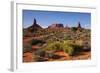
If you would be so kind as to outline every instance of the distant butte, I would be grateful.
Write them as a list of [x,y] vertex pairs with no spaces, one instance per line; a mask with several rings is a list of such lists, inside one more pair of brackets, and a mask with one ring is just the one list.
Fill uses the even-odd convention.
[[61,23],[57,23],[53,24],[47,27],[52,29],[55,28],[64,28],[63,24]]

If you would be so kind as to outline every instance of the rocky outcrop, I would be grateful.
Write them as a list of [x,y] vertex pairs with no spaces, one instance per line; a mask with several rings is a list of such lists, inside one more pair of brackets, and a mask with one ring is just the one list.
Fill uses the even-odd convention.
[[31,32],[32,32],[42,29],[42,27],[38,24],[37,23],[36,19],[34,19],[32,26],[28,27],[27,29]]
[[59,23],[54,23],[56,24],[53,24],[47,27],[52,29],[55,28],[64,28],[63,24]]
[[81,30],[82,28],[80,22],[78,22],[77,30]]

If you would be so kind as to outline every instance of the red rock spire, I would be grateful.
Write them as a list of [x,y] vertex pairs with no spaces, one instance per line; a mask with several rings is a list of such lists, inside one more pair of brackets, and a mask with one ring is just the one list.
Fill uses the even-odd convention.
[[37,22],[35,18],[34,19],[33,24],[37,24]]
[[78,23],[78,27],[76,28],[81,28],[81,25],[79,21]]

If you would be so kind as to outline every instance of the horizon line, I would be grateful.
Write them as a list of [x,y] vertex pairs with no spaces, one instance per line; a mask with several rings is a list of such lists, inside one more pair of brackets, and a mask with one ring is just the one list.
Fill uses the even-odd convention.
[[[41,26],[39,23],[38,25],[45,29],[46,27],[47,29],[50,25],[57,24],[63,24],[64,28],[66,27],[66,26],[70,28],[75,27],[79,26],[78,25],[77,23],[77,26],[72,26],[66,25],[65,27],[63,23],[53,23],[47,26]],[[25,29],[33,25],[34,24],[24,27],[23,28]],[[91,29],[91,27],[88,28],[87,26],[87,28],[82,26],[81,24],[81,27],[87,29]]]

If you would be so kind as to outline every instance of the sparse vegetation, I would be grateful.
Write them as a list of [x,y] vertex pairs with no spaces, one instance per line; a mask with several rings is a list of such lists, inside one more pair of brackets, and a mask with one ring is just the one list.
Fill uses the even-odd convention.
[[[60,28],[53,29],[52,30],[50,26],[50,28],[43,29],[39,27],[39,30],[38,27],[33,27],[38,30],[35,31],[35,30],[31,32],[27,30],[30,28],[24,30],[23,29],[24,33],[23,37],[27,37],[25,36],[28,35],[27,38],[23,38],[23,40],[28,39],[30,39],[24,42],[23,43],[23,50],[24,54],[26,52],[31,52],[33,53],[35,58],[33,58],[35,62],[36,61],[37,62],[48,61],[52,59],[53,60],[57,60],[55,59],[59,60],[62,59],[62,61],[64,56],[65,57],[66,55],[64,54],[68,54],[68,56],[73,58],[74,57],[76,58],[77,55],[78,57],[81,53],[86,52],[90,52],[91,50],[91,40],[90,42],[91,34],[91,30],[89,29],[82,28],[81,32],[79,27],[79,31],[77,27],[72,27],[68,29],[70,31],[66,31],[68,30],[64,28],[65,27],[58,29]],[[32,47],[33,46],[38,47],[38,49],[35,49],[33,52]],[[58,52],[62,52],[63,54],[63,56],[59,55],[61,54],[55,54]],[[67,58],[64,59],[65,60],[67,60]],[[33,29],[32,27],[31,29]]]
[[41,45],[45,43],[44,41],[35,39],[33,39],[30,41],[31,45],[34,45],[41,44]]
[[32,49],[30,44],[26,44],[26,46],[24,43],[23,48],[23,53],[28,52],[32,52]]

